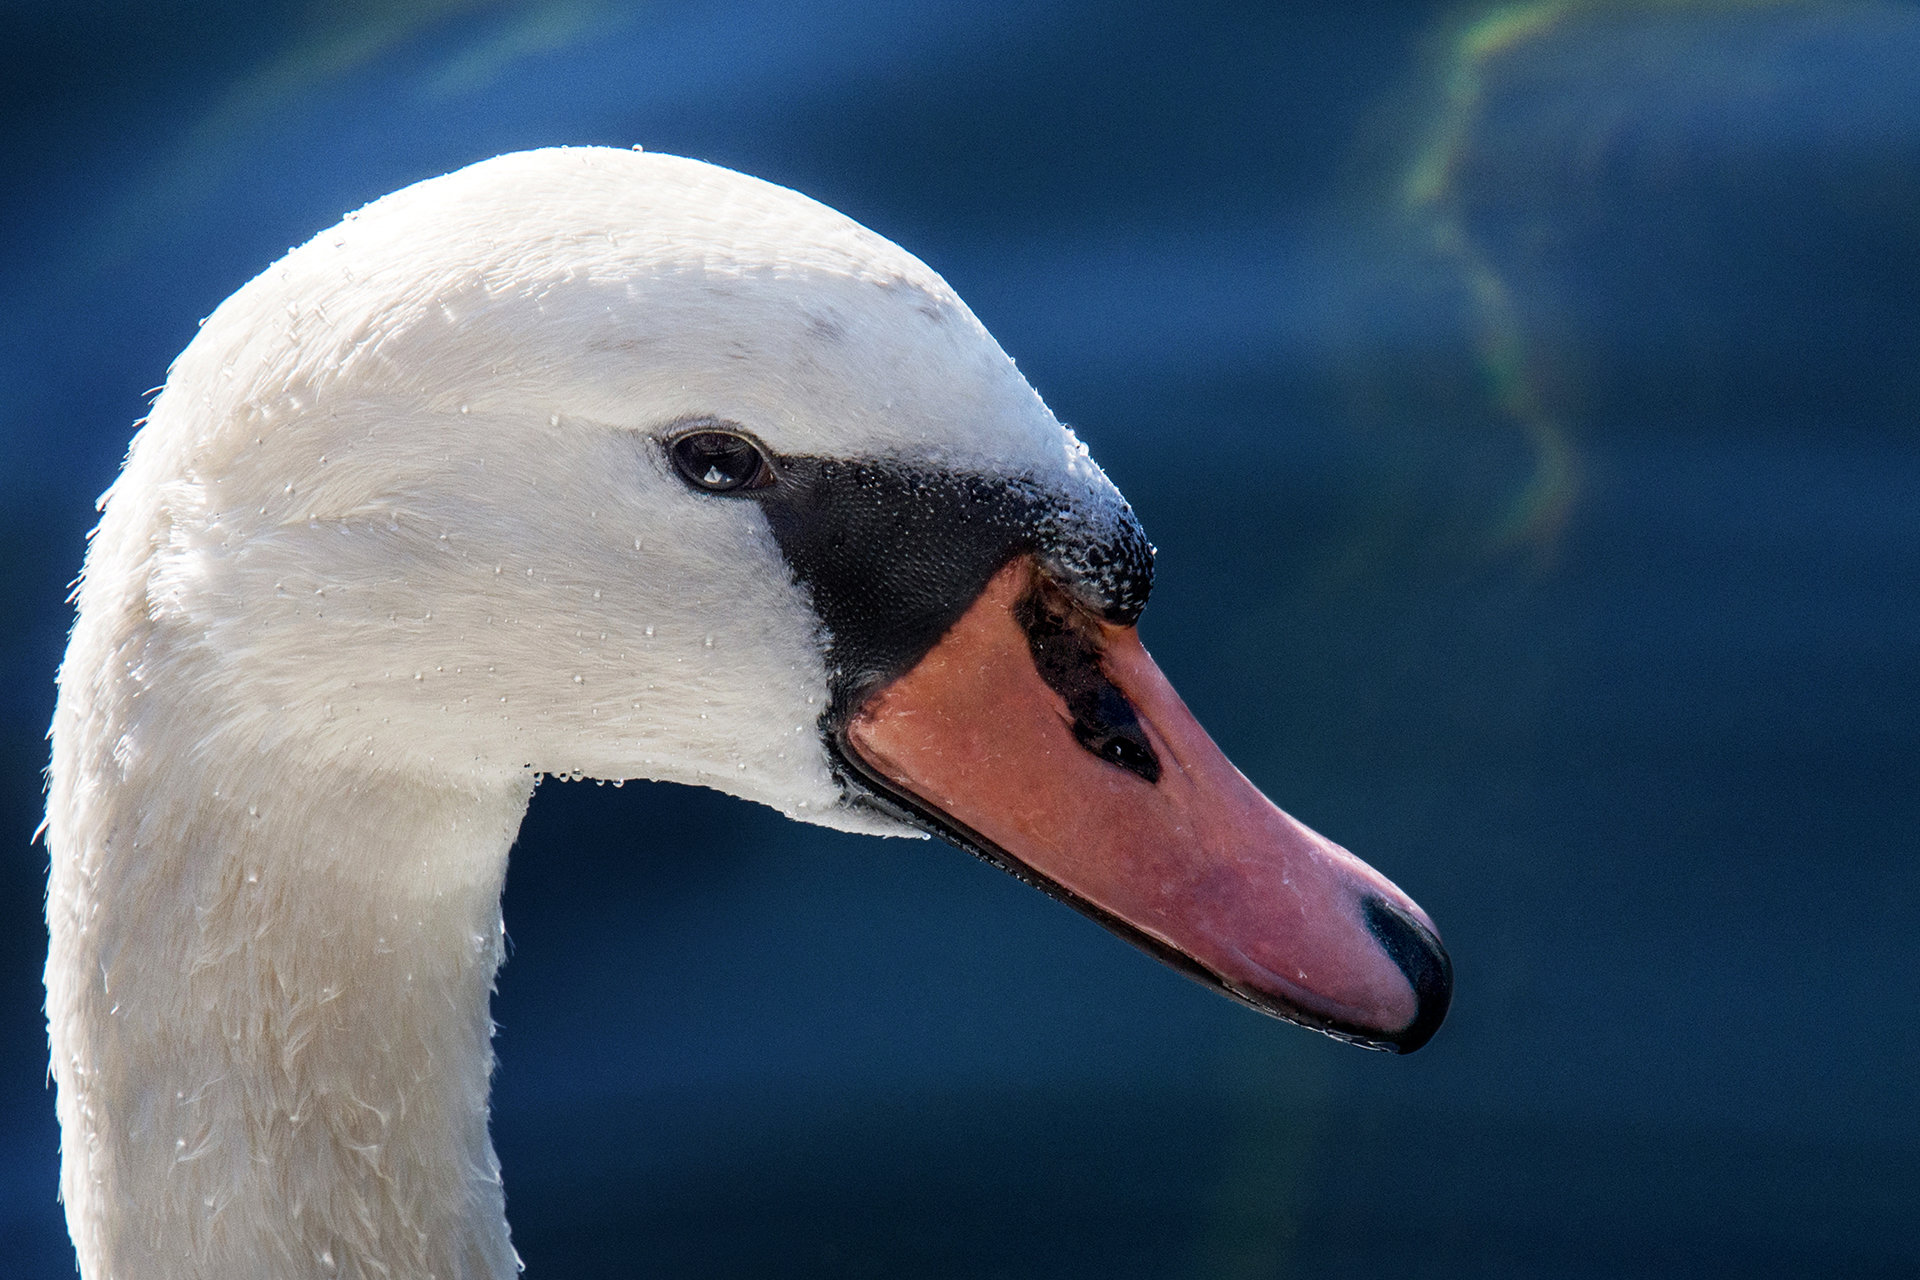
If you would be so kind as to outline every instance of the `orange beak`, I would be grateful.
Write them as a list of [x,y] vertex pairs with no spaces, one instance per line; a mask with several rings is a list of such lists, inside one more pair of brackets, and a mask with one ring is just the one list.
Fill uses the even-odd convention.
[[868,698],[846,725],[843,747],[859,771],[952,840],[1086,913],[1162,960],[1262,1011],[1370,1047],[1410,1053],[1429,1041],[1445,1016],[1451,993],[1451,963],[1425,913],[1384,876],[1277,808],[1229,762],[1193,717],[1142,646],[1135,628],[1082,619],[1100,679],[1129,703],[1153,765],[1125,766],[1087,744],[1066,698],[1043,675],[1020,609],[1044,575],[1024,557],[1003,568],[964,615],[915,667]]

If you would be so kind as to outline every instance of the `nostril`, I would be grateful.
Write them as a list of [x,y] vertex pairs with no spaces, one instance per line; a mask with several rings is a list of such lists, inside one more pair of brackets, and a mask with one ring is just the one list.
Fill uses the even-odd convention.
[[1132,772],[1149,783],[1157,783],[1160,775],[1159,761],[1137,723],[1120,727],[1107,724],[1090,724],[1076,719],[1072,727],[1075,738],[1087,749],[1105,761]]
[[1396,905],[1375,895],[1363,901],[1363,912],[1369,930],[1406,978],[1415,996],[1416,1006],[1412,1020],[1390,1039],[1395,1052],[1404,1054],[1416,1051],[1431,1039],[1445,1019],[1451,1001],[1453,978],[1450,957],[1435,934]]
[[1104,672],[1098,626],[1059,589],[1039,579],[1015,607],[1015,617],[1026,634],[1037,673],[1065,701],[1074,738],[1090,753],[1153,784],[1160,779],[1161,765],[1131,702]]

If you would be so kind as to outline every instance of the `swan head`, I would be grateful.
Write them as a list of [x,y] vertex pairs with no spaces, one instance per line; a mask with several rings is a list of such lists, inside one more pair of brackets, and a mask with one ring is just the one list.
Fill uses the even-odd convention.
[[1120,494],[938,274],[884,239],[797,193],[694,161],[628,151],[561,149],[510,155],[395,193],[321,234],[222,304],[175,366],[105,516],[82,596],[136,588],[157,651],[218,655],[168,671],[255,747],[459,781],[531,772],[707,783],[824,825],[882,833],[935,832],[1020,875],[1196,977],[1262,1010],[1376,1047],[1417,1049],[1445,1015],[1451,970],[1429,920],[1379,873],[1277,810],[1223,759],[1141,649],[1134,627],[1151,589],[1152,549]]

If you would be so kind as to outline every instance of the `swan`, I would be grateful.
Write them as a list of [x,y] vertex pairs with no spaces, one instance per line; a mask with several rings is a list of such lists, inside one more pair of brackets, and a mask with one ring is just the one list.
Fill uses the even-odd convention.
[[1152,582],[1152,550],[1122,496],[939,275],[885,239],[800,194],[701,162],[636,151],[573,147],[502,156],[384,197],[286,256],[219,306],[171,368],[91,536],[50,736],[47,1010],[62,1143],[61,1191],[82,1274],[95,1280],[263,1277],[462,1280],[516,1273],[488,1120],[491,984],[503,950],[499,902],[507,856],[538,776],[664,779],[716,787],[816,824],[878,834],[936,834],[1006,869],[1235,1000],[1373,1048],[1418,1049],[1446,1013],[1452,970],[1430,919],[1382,875],[1274,807],[1215,748],[1142,648],[1135,626]]

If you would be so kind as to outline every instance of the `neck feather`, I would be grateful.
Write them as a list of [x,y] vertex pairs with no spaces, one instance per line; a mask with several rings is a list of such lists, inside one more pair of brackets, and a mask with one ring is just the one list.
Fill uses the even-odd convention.
[[532,790],[528,775],[452,782],[303,757],[295,745],[236,741],[205,711],[124,682],[75,683],[65,671],[51,774],[48,1015],[64,1136],[63,1199],[87,1277],[503,1278],[516,1272],[486,1120],[491,1055],[488,998],[502,951],[499,900],[508,850]]

